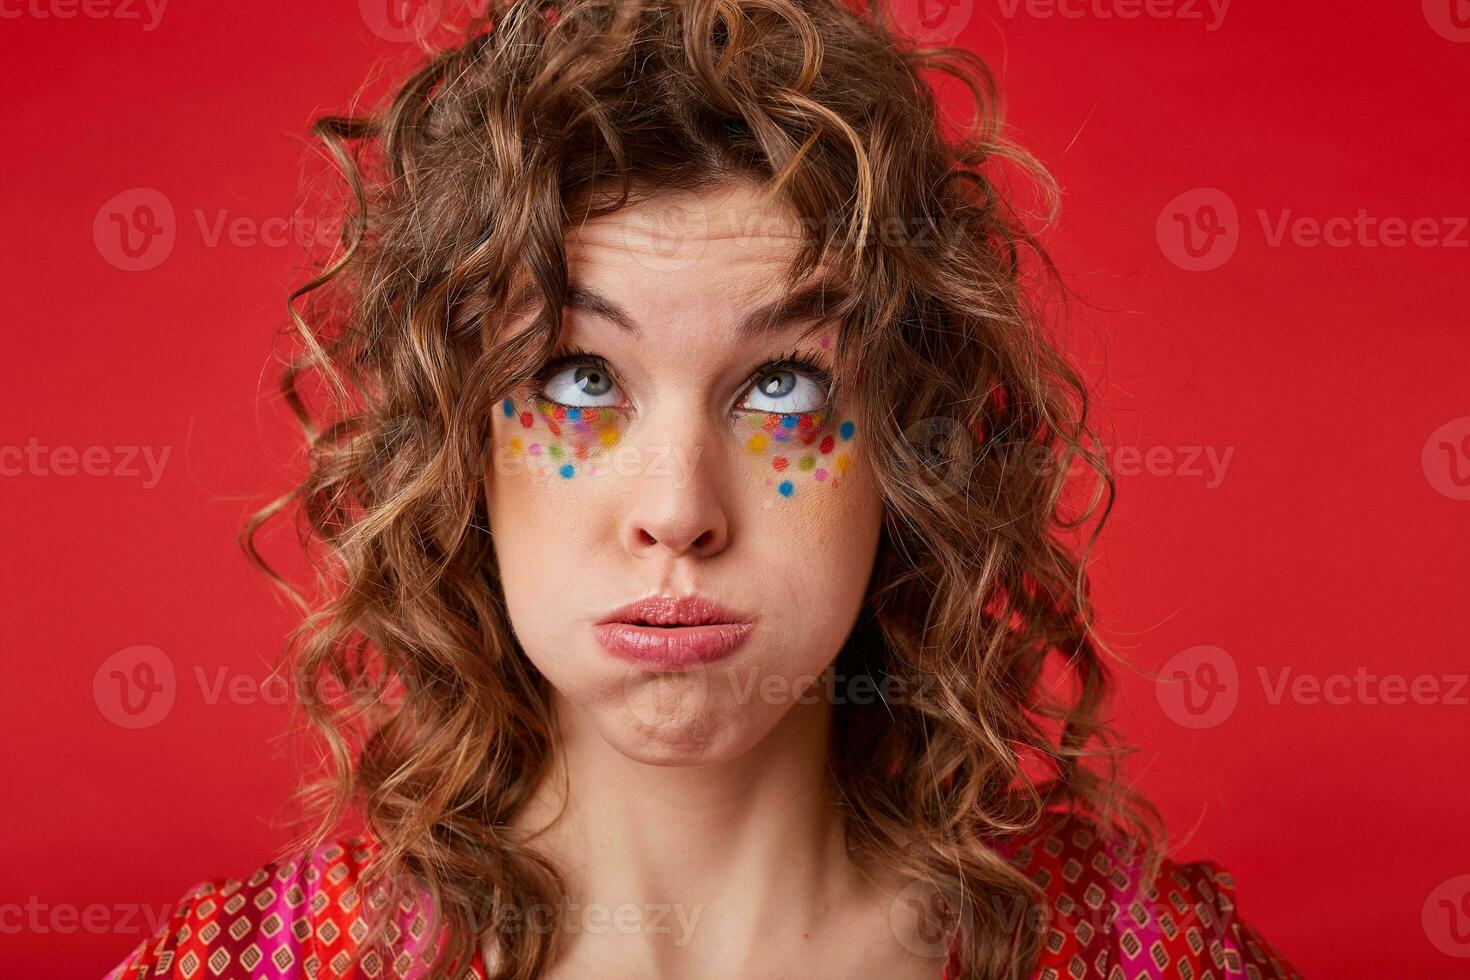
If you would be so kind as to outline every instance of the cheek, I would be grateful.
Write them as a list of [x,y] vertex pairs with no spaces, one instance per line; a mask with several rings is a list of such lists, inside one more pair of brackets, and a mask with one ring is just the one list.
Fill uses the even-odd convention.
[[558,481],[575,481],[578,477],[598,476],[600,466],[622,443],[625,421],[621,415],[609,409],[583,408],[566,408],[532,396],[502,399],[496,425],[496,457],[497,475],[511,476],[526,475]]
[[831,615],[842,621],[854,611],[870,572],[881,529],[882,502],[858,439],[857,422],[843,413],[756,416],[749,422],[742,453],[748,479],[761,507],[752,513],[750,526],[760,562],[788,590],[792,608],[801,609],[806,617]]
[[581,545],[589,531],[588,508],[601,498],[594,491],[606,491],[606,480],[593,478],[608,471],[612,454],[622,451],[623,419],[609,410],[573,409],[552,405],[529,395],[502,398],[492,418],[490,463],[486,475],[486,493],[492,539],[507,589],[520,575],[544,575],[571,564],[582,551]]
[[768,509],[787,502],[811,502],[835,495],[855,466],[854,441],[857,436],[855,421],[832,411],[793,415],[754,412],[747,417],[743,443],[744,455],[752,477],[758,480]]

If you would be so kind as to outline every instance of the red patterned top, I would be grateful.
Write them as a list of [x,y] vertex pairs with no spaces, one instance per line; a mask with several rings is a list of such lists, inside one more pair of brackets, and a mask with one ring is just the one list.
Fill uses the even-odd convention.
[[[1122,842],[1101,837],[1090,822],[1060,815],[1030,833],[996,842],[996,848],[1046,892],[1051,910],[1035,980],[1135,980],[1139,978],[1296,978],[1300,976],[1274,948],[1236,915],[1234,880],[1214,862],[1177,863],[1165,860],[1157,875],[1146,882]],[[308,854],[263,865],[245,880],[217,879],[198,883],[179,900],[168,922],[108,974],[106,980],[157,978],[358,978],[382,976],[384,964],[371,952],[353,969],[347,963],[368,930],[356,886],[377,848],[369,837],[357,836],[338,839]],[[421,941],[422,916],[415,916],[408,929],[409,943]],[[938,980],[958,977],[958,958],[952,954]],[[483,980],[484,966],[478,954],[465,977]],[[395,964],[397,975],[405,975],[413,958],[405,950]]]

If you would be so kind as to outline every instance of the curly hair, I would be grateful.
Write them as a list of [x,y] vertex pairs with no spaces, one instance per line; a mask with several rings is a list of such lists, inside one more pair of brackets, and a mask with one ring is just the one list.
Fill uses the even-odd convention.
[[[298,485],[251,517],[242,531],[243,547],[304,613],[285,650],[300,709],[328,746],[326,777],[303,786],[319,844],[347,814],[359,815],[381,846],[370,879],[387,906],[426,896],[438,942],[429,967],[435,976],[462,972],[487,934],[499,978],[535,978],[553,962],[557,931],[509,928],[515,910],[565,897],[562,874],[511,831],[511,821],[547,769],[556,748],[548,684],[519,648],[506,614],[484,500],[491,411],[503,394],[530,380],[554,349],[568,283],[563,233],[570,220],[605,214],[657,193],[749,179],[792,210],[810,232],[792,268],[792,281],[819,265],[838,271],[847,288],[837,310],[836,377],[854,395],[885,509],[884,530],[862,613],[835,666],[898,682],[923,695],[884,703],[834,705],[833,764],[852,853],[937,887],[948,910],[963,978],[1026,976],[1041,937],[1005,909],[1043,901],[1039,890],[986,844],[992,836],[1034,828],[1048,810],[1086,811],[1157,854],[1156,810],[1122,783],[1122,745],[1104,718],[1111,677],[1088,595],[1085,561],[1111,506],[1114,486],[1089,419],[1089,390],[1049,333],[1040,295],[1061,281],[1036,236],[1054,216],[1058,192],[1043,167],[1005,136],[998,88],[983,58],[959,47],[922,47],[895,30],[881,0],[861,8],[836,0],[495,0],[374,110],[319,118],[313,129],[348,188],[342,239],[287,302],[297,347],[281,375],[281,392],[304,430],[308,469]],[[256,532],[276,515],[294,510],[316,574],[308,597],[261,557]],[[930,74],[959,81],[975,104],[967,121],[944,116]],[[527,287],[545,304],[524,329],[507,329]]]

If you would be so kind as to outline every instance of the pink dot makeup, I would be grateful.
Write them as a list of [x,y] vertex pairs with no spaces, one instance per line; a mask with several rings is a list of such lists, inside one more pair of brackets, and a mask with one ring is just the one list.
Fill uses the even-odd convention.
[[856,425],[851,419],[838,422],[831,409],[822,409],[812,413],[790,414],[752,412],[747,415],[748,434],[745,439],[745,448],[752,457],[764,460],[768,468],[767,486],[774,487],[780,497],[790,499],[818,484],[836,487],[852,465],[849,443],[855,435]]
[[512,455],[527,457],[533,472],[540,476],[555,475],[563,479],[572,479],[582,474],[593,475],[597,472],[594,462],[601,455],[621,443],[623,419],[614,410],[603,408],[571,408],[537,397],[531,399],[529,408],[517,405],[516,401],[508,397],[501,401],[502,414],[516,426],[516,432],[508,439],[507,448]]
[[[785,413],[741,409],[736,437],[744,454],[758,464],[765,477],[765,486],[775,491],[764,506],[771,507],[776,499],[794,499],[824,486],[836,488],[854,464],[850,445],[857,427],[852,419],[840,419],[829,406],[811,412]],[[613,408],[567,407],[533,393],[517,398],[503,397],[500,407],[510,431],[505,445],[510,454],[523,460],[529,472],[541,477],[567,480],[599,474],[598,458],[621,445],[627,421],[625,414]]]

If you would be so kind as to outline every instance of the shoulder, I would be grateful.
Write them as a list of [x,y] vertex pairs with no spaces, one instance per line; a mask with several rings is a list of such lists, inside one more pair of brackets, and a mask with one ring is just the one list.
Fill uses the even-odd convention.
[[1001,853],[1044,892],[1048,905],[1038,975],[1042,980],[1064,977],[1176,977],[1243,976],[1253,978],[1292,978],[1300,974],[1238,914],[1235,882],[1216,861],[1178,863],[1163,857],[1150,866],[1134,843],[1117,831],[1076,815],[1050,814],[1036,829],[993,842]]
[[340,976],[367,929],[357,886],[362,872],[378,849],[372,839],[361,835],[336,838],[313,850],[264,864],[244,879],[219,878],[198,882],[176,902],[167,922],[107,974],[106,980],[132,980],[136,978],[219,976]]

